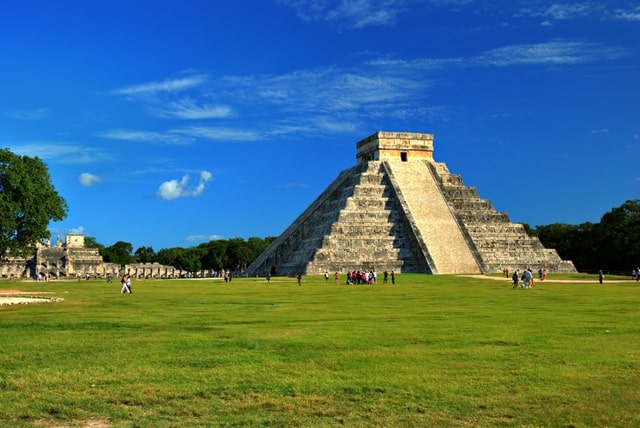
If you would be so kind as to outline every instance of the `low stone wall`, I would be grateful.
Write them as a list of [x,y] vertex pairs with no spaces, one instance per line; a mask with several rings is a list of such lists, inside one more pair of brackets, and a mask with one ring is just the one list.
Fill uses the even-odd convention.
[[137,278],[149,277],[160,278],[171,278],[179,276],[180,272],[172,266],[167,266],[156,263],[140,263],[121,266],[113,263],[105,263],[97,248],[55,246],[57,247],[44,246],[37,248],[31,257],[22,258],[16,257],[8,257],[0,262],[0,278],[18,278],[55,279],[72,278],[97,278],[118,277],[126,273]]

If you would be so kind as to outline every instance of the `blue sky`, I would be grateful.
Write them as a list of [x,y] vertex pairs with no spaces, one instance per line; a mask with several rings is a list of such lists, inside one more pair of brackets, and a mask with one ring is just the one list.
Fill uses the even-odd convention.
[[434,133],[436,158],[516,222],[536,224],[597,222],[605,212],[640,196],[640,5],[636,0],[540,1],[425,0],[240,0],[228,1],[58,0],[4,0],[0,6],[0,145],[20,154],[41,157],[48,165],[54,185],[70,206],[67,219],[50,225],[53,236],[81,232],[108,246],[120,240],[156,249],[193,246],[214,239],[278,236],[356,157],[356,142],[379,130]]

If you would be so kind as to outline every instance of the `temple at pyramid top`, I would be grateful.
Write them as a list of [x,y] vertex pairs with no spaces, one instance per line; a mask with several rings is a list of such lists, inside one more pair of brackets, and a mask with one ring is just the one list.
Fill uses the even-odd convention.
[[475,188],[464,185],[460,175],[450,173],[445,163],[433,159],[433,134],[380,131],[356,143],[357,165],[343,171],[326,189],[247,269],[249,275],[265,275],[268,271],[273,275],[319,274],[359,270],[371,271],[419,272],[435,274],[472,274],[531,268],[559,272],[576,272],[572,262],[562,260],[554,249],[545,249],[537,237],[529,237],[521,224],[512,224],[506,213],[497,212],[489,201],[479,197]]
[[359,163],[370,161],[375,161],[391,159],[399,159],[403,161],[426,159],[433,159],[433,142],[434,138],[433,134],[410,133],[398,132],[386,132],[380,131],[360,141],[356,144],[357,150],[357,159]]

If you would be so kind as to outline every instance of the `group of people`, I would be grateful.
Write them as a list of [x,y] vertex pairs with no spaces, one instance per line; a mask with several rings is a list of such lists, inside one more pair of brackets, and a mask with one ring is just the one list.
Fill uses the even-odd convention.
[[[370,270],[369,272],[362,270],[364,271],[351,271],[347,272],[346,283],[348,285],[359,285],[361,284],[366,285],[370,285],[377,284],[377,274],[375,270]],[[383,284],[387,284],[390,276],[392,284],[395,284],[396,273],[392,270],[391,272],[385,270],[383,274]],[[338,275],[337,271],[335,275],[336,279],[336,283],[338,283]]]
[[356,285],[365,284],[373,284],[377,283],[377,273],[373,270],[368,272],[364,271],[351,271],[347,272],[346,283],[347,285],[351,285],[356,284]]
[[[531,288],[534,283],[534,277],[531,268],[527,268],[521,274],[519,268],[514,272],[512,278],[512,288],[516,288],[519,286],[522,288]],[[540,274],[540,278],[542,278],[542,274]]]
[[[534,283],[534,276],[533,271],[530,267],[521,272],[518,268],[511,276],[512,282],[512,288],[517,288],[519,285],[523,288],[531,288]],[[538,279],[542,281],[546,280],[548,272],[546,268],[539,268],[537,274],[538,272]],[[509,278],[509,271],[508,267],[503,269],[503,274],[505,278]]]

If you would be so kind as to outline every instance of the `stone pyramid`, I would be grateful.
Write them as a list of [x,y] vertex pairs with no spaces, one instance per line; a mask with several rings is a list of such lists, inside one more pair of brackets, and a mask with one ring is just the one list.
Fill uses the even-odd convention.
[[522,224],[512,224],[506,213],[496,212],[490,201],[479,198],[475,188],[465,186],[460,176],[449,172],[445,164],[433,160],[433,134],[378,132],[357,143],[357,165],[342,172],[328,187],[248,268],[248,275],[265,275],[268,271],[275,275],[316,274],[365,270],[446,274],[475,274],[529,268],[536,270],[544,268],[551,272],[576,272],[571,261],[562,261],[555,250],[544,248],[538,238],[528,237]]

